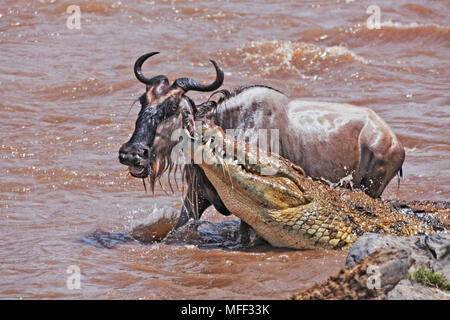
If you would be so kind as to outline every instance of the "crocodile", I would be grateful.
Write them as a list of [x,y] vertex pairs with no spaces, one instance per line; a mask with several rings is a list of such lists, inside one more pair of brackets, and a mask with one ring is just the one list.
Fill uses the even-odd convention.
[[221,128],[209,120],[202,119],[196,122],[197,127],[191,125],[185,127],[191,141],[191,145],[187,154],[194,159],[202,159],[197,165],[202,169],[229,211],[252,227],[259,235],[273,246],[298,249],[323,248],[334,249],[347,248],[356,241],[358,237],[368,232],[408,236],[435,232],[437,227],[425,219],[400,212],[389,202],[373,198],[360,191],[356,191],[330,186],[322,182],[314,181],[306,176],[302,168],[277,154],[268,152],[239,140],[235,137],[227,136]]

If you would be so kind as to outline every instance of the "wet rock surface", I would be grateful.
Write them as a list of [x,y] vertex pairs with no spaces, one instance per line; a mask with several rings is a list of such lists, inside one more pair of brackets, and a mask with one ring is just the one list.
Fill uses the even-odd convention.
[[450,300],[450,295],[448,292],[444,292],[438,289],[424,286],[420,284],[414,283],[406,279],[399,282],[394,288],[394,289],[388,292],[387,299],[392,300]]
[[388,277],[381,282],[376,276],[376,269],[373,267],[384,265],[393,261],[399,261],[394,265],[384,267],[388,269],[407,269],[410,262],[407,254],[403,251],[397,251],[382,249],[378,249],[372,254],[360,262],[351,267],[346,267],[341,270],[338,275],[331,277],[323,283],[317,284],[303,292],[292,295],[289,299],[300,300],[326,300],[371,299],[385,299],[388,290],[398,279]]
[[[387,250],[396,251],[400,250],[406,252],[412,262],[410,266],[407,270],[384,269],[380,267],[380,276],[385,277],[391,277],[396,276],[401,281],[393,287],[387,295],[387,299],[450,299],[450,294],[435,288],[430,288],[404,279],[412,272],[422,266],[437,273],[441,273],[448,279],[450,279],[450,234],[445,232],[441,232],[435,234],[410,237],[399,237],[387,235],[371,234],[367,234],[360,238],[350,249],[346,262],[346,266],[353,266],[380,248]],[[398,260],[390,262],[398,264]]]
[[450,277],[450,234],[445,232],[441,232],[436,234],[407,237],[402,237],[369,233],[360,237],[350,249],[346,261],[346,266],[352,266],[380,248],[398,250],[406,250],[414,261],[414,266],[418,266],[422,265],[437,272],[443,273]]
[[408,274],[422,266],[430,270],[444,274],[445,278],[450,279],[450,234],[446,232],[441,232],[436,234],[405,237],[368,233],[359,238],[350,249],[346,261],[346,265],[337,276],[329,278],[325,283],[319,284],[301,293],[292,295],[291,299],[390,299],[394,300],[429,299],[450,299],[450,292],[428,287],[407,280]]

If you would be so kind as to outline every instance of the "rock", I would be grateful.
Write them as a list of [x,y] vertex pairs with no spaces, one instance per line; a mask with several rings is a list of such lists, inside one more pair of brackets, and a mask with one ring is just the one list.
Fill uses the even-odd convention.
[[354,266],[380,248],[392,250],[400,250],[404,252],[408,255],[412,262],[407,270],[401,269],[402,263],[397,260],[392,261],[376,267],[379,273],[380,280],[378,285],[383,288],[383,279],[389,279],[388,282],[393,283],[397,280],[398,283],[393,286],[387,293],[387,299],[401,300],[418,299],[450,299],[450,295],[438,289],[426,287],[422,285],[405,279],[410,271],[411,273],[422,266],[435,272],[444,274],[447,279],[450,279],[450,234],[445,232],[435,233],[436,234],[407,237],[402,237],[370,233],[360,237],[350,249],[346,261],[346,266]]
[[450,300],[450,293],[434,288],[427,287],[407,280],[408,274],[423,266],[436,272],[443,273],[446,278],[450,280],[450,233],[441,232],[436,234],[407,237],[369,233],[360,237],[350,249],[346,261],[346,265],[337,276],[331,277],[324,282],[290,297],[292,299],[386,299],[399,300],[422,299],[439,299]]
[[441,291],[435,288],[426,287],[422,285],[413,283],[406,279],[399,282],[387,295],[387,299],[392,300],[450,300],[450,294],[446,292]]
[[378,248],[406,250],[414,262],[408,271],[411,272],[421,266],[423,266],[439,273],[443,273],[450,280],[450,234],[445,232],[440,232],[435,234],[406,237],[399,237],[399,236],[368,233],[360,237],[353,245],[350,249],[346,261],[346,266],[352,266],[374,252]]
[[404,278],[411,261],[407,252],[403,250],[379,249],[353,266],[343,268],[338,275],[327,279],[324,283],[317,284],[305,291],[292,295],[289,299],[300,300],[322,300],[367,299],[385,299],[388,291]]
[[383,262],[371,265],[368,267],[367,272],[370,276],[367,285],[371,288],[387,291],[391,290],[400,280],[404,279],[407,275],[408,270],[412,263],[412,261],[408,252],[408,251],[402,249],[400,250],[386,250],[385,253],[392,253],[389,260]]

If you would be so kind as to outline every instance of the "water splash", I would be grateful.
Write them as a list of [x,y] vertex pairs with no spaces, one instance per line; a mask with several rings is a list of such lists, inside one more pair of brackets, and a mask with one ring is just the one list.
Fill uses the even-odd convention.
[[237,51],[244,61],[256,64],[262,69],[264,74],[270,74],[280,71],[307,71],[316,66],[339,64],[353,62],[357,62],[365,64],[370,62],[346,47],[341,45],[337,46],[321,46],[310,43],[276,40],[269,41],[263,40],[258,41],[253,41],[238,48]]

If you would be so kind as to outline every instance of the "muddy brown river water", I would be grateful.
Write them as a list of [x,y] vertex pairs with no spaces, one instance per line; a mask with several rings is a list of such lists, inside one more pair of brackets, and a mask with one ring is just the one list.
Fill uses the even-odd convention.
[[[387,121],[406,147],[404,178],[398,191],[396,181],[391,182],[382,197],[409,200],[450,200],[450,1],[329,0],[325,1],[113,1],[3,0],[0,7],[0,265],[0,298],[15,299],[280,299],[333,275],[343,266],[346,252],[321,250],[294,251],[260,247],[250,250],[238,250],[228,238],[238,227],[235,218],[225,218],[210,208],[202,218],[218,225],[204,224],[201,228],[210,242],[200,245],[188,236],[172,243],[144,244],[127,239],[127,231],[153,214],[181,209],[181,191],[167,194],[156,186],[155,194],[145,193],[140,180],[127,177],[127,168],[118,162],[118,148],[132,135],[138,107],[128,112],[132,101],[145,89],[134,77],[132,66],[137,56],[150,51],[162,52],[143,66],[148,75],[166,74],[170,80],[185,76],[207,83],[215,77],[208,58],[215,59],[226,73],[223,88],[233,88],[248,84],[265,84],[281,90],[292,97],[314,100],[346,102],[371,108]],[[79,5],[81,12],[80,29],[69,29],[66,22],[70,14],[65,11],[71,5]],[[368,29],[366,22],[370,15],[365,12],[371,4],[380,8],[380,28]],[[79,288],[67,285],[71,265],[78,266],[81,275]],[[206,100],[207,94],[189,93],[198,102]]]

